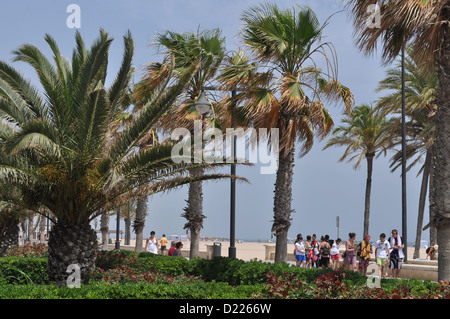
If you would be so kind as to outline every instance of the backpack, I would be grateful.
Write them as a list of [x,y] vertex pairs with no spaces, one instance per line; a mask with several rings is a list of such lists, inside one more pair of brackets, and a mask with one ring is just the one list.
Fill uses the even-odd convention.
[[428,247],[426,250],[427,255],[428,254],[430,250],[431,247]]
[[330,250],[328,245],[324,245],[321,249],[321,254],[324,256],[329,256]]

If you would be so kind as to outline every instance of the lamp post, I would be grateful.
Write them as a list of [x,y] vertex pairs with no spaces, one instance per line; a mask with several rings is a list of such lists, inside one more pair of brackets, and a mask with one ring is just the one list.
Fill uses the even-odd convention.
[[[230,244],[228,254],[229,258],[236,258],[235,235],[235,228],[236,198],[236,182],[234,178],[232,178],[230,184]],[[205,95],[205,90],[212,91],[220,90],[216,87],[203,87],[199,98],[195,103],[196,110],[202,114],[206,113],[211,106]],[[235,159],[236,145],[236,137],[234,134],[233,139],[232,149],[233,159]],[[234,177],[236,173],[236,165],[233,160],[233,163],[231,164],[230,173]],[[234,127],[234,104],[232,107],[231,123],[231,127]],[[233,101],[236,95],[236,89],[232,89],[231,92]]]
[[402,63],[402,99],[402,146],[402,176],[401,174],[402,182],[402,242],[404,245],[404,262],[407,262],[407,220],[406,197],[406,126],[405,119],[406,121],[405,100],[405,44],[403,44],[401,53],[402,57],[401,59]]

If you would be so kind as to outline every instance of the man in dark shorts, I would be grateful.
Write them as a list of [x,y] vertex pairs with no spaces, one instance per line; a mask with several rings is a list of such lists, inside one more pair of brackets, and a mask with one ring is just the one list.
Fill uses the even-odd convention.
[[402,239],[398,234],[398,232],[395,228],[392,232],[392,236],[388,240],[390,243],[392,250],[390,254],[390,267],[392,270],[392,274],[394,279],[397,279],[399,273],[402,266],[402,263],[404,256],[402,249],[404,248],[404,243],[403,245]]
[[164,233],[161,239],[160,240],[160,244],[161,246],[160,251],[161,249],[161,254],[164,255],[166,254],[167,244],[168,241],[166,237],[165,238],[165,234]]

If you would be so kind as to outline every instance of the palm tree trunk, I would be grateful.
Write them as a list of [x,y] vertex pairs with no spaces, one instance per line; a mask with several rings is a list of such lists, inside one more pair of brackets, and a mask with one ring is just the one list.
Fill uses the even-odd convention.
[[9,220],[5,222],[0,224],[0,257],[4,257],[7,253],[10,248],[14,245],[19,245],[19,219]]
[[109,235],[109,220],[110,218],[108,212],[104,212],[101,214],[100,223],[100,229],[102,237],[102,246],[103,244],[105,248],[108,243]]
[[130,245],[131,229],[131,219],[129,216],[129,206],[128,209],[127,215],[124,219],[125,225],[125,245]]
[[290,216],[293,211],[291,208],[292,196],[292,190],[293,172],[295,147],[292,148],[287,155],[283,156],[281,151],[279,155],[278,168],[276,177],[274,201],[274,220],[272,228],[272,233],[274,233],[276,237],[275,263],[287,262],[287,236],[291,220]]
[[44,216],[43,215],[39,215],[40,220],[39,225],[39,241],[40,243],[44,243],[45,241],[45,234],[46,220]]
[[367,172],[366,187],[365,200],[364,221],[364,227],[363,234],[364,236],[368,234],[369,234],[370,203],[371,191],[372,176],[373,166],[373,162],[374,154],[370,153],[369,152],[366,156],[367,162]]
[[[203,214],[203,201],[202,182],[199,181],[195,182],[191,182],[189,185],[189,190],[188,195],[187,206],[188,207],[184,208],[185,213],[181,215],[189,221],[185,224],[184,229],[189,229],[191,237],[190,244],[190,259],[195,258],[200,256],[199,251],[199,238],[200,230],[203,226],[203,219],[206,218]],[[189,170],[191,176],[199,176],[203,175],[203,169],[199,168]]]
[[147,214],[147,198],[142,198],[137,201],[136,214],[135,220],[133,224],[133,227],[136,234],[136,238],[135,249],[136,252],[140,252],[144,251],[145,248],[143,247],[144,243],[143,244],[144,240],[143,231],[145,226],[145,222]]
[[[434,156],[433,154],[431,161],[430,167],[429,182],[429,194],[428,192],[429,198],[429,221],[435,220],[434,219],[434,202],[432,188],[433,183],[434,167]],[[436,227],[433,222],[430,225],[429,237],[430,241],[430,246],[434,246],[437,242],[437,234]]]
[[[444,35],[438,55],[438,75],[439,87],[437,96],[436,131],[436,137],[434,153],[435,166],[433,180],[433,197],[435,209],[434,222],[437,230],[438,258],[438,280],[450,281],[450,98],[450,27],[448,23],[442,26]],[[441,14],[444,21],[450,21],[450,8],[448,5],[443,8]]]
[[27,237],[30,242],[33,238],[34,228],[33,216],[29,216],[27,220],[28,220]]
[[72,224],[64,225],[59,222],[52,227],[48,244],[48,273],[50,281],[54,281],[57,286],[63,286],[67,284],[67,278],[72,274],[67,273],[70,265],[77,265],[80,270],[80,279],[82,283],[87,283],[89,271],[94,270],[97,245],[97,237],[95,232],[91,227],[88,221],[78,224]]
[[419,199],[419,204],[418,215],[417,226],[415,246],[413,257],[414,260],[420,257],[420,246],[422,233],[423,221],[425,206],[428,184],[432,156],[431,153],[431,149],[427,149],[426,156],[422,178],[420,194]]

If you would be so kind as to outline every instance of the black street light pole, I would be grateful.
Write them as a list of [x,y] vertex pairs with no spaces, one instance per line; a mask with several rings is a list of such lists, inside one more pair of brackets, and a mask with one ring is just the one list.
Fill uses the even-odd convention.
[[404,244],[404,262],[407,262],[407,219],[406,186],[406,126],[405,119],[406,121],[405,100],[405,43],[402,46],[402,107],[402,177],[402,238],[402,244]]
[[[233,177],[231,180],[230,195],[230,237],[229,258],[236,258],[235,235],[235,220],[236,198],[236,181]],[[233,135],[233,144],[232,146],[233,162],[231,165],[231,176],[236,176],[236,165],[234,161],[236,157],[236,135]],[[231,127],[234,128],[234,104],[232,107],[231,123]],[[232,100],[234,101],[236,94],[236,90],[232,90]]]
[[[230,184],[230,244],[228,253],[230,258],[236,258],[235,235],[235,228],[236,198],[236,182],[234,178],[232,178]],[[233,162],[231,165],[230,174],[235,177],[236,171],[236,165],[234,161],[236,157],[235,155],[236,149],[236,137],[237,136],[233,135],[232,151],[233,157]],[[202,87],[202,93],[207,90],[210,91],[215,91],[219,89],[216,87]],[[234,127],[234,104],[232,108],[231,127]],[[231,90],[233,101],[236,95],[236,89]],[[200,103],[203,104],[204,102]]]

